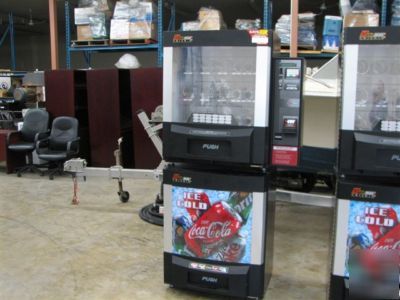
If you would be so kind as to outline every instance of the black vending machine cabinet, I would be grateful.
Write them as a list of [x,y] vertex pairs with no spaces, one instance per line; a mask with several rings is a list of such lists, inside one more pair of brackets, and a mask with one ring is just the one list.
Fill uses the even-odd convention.
[[[330,290],[330,300],[356,299],[398,299],[399,293],[399,271],[400,263],[399,259],[400,241],[400,186],[371,183],[363,183],[348,181],[339,181],[337,195],[338,199],[336,215],[336,230],[333,265]],[[365,287],[361,285],[369,281],[363,273],[370,274],[380,272],[376,264],[372,264],[374,252],[379,255],[379,251],[388,258],[393,253],[398,257],[391,264],[396,268],[393,274],[386,270],[386,285],[384,289],[369,282]],[[350,258],[353,254],[356,258],[357,250],[365,262],[352,265]],[[368,294],[363,298],[359,295]],[[365,270],[360,273],[360,267]],[[372,255],[367,261],[368,255]]]
[[270,136],[269,131],[272,57],[277,52],[273,50],[279,47],[279,42],[275,43],[273,31],[263,30],[246,31],[230,30],[217,31],[169,32],[164,33],[163,124],[163,156],[166,161],[199,162],[247,166],[252,165],[268,166],[270,156],[269,145]]
[[346,28],[344,35],[344,49],[343,66],[344,72],[342,96],[342,118],[340,134],[339,165],[339,171],[340,175],[363,176],[397,177],[400,181],[400,35],[400,27],[368,27],[366,28]]
[[164,172],[164,282],[174,287],[227,296],[244,298],[249,297],[262,299],[271,276],[273,255],[274,195],[269,189],[269,184],[266,175],[259,172],[237,172],[232,174],[223,170],[213,170],[190,167],[190,169],[170,166]]

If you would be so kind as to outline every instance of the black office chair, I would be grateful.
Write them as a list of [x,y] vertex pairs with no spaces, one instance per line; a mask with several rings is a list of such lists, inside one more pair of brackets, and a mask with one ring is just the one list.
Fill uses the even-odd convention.
[[53,181],[55,173],[63,174],[63,163],[67,160],[75,156],[79,153],[79,142],[80,138],[78,136],[78,120],[71,117],[58,117],[53,121],[50,135],[48,138],[38,141],[36,145],[36,149],[39,158],[49,162],[49,179]]
[[7,137],[7,146],[8,150],[14,152],[25,153],[28,161],[26,165],[22,167],[16,168],[15,172],[16,171],[19,178],[22,173],[29,172],[37,172],[43,175],[43,173],[37,166],[33,164],[33,158],[32,154],[35,149],[35,145],[40,139],[45,138],[48,134],[48,129],[49,115],[47,111],[40,109],[29,109],[25,115],[23,125],[21,130],[17,132],[11,132]]

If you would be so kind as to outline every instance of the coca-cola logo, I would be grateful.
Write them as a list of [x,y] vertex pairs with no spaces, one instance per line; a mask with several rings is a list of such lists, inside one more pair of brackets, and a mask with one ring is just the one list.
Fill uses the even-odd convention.
[[[384,245],[380,244],[379,243],[372,246],[371,247],[370,249],[373,250],[400,250],[400,240],[395,242],[393,238],[392,241],[385,241],[389,244]],[[390,243],[391,242],[393,243]]]
[[196,226],[196,225],[191,228],[188,235],[190,239],[214,239],[212,240],[219,239],[229,237],[231,234],[231,221],[220,222],[216,221],[215,222],[211,222],[207,227],[207,225],[201,226]]

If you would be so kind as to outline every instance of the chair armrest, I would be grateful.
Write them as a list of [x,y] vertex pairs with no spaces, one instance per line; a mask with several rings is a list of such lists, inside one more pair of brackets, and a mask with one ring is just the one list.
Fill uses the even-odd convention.
[[45,131],[47,132],[42,132],[36,133],[35,138],[35,142],[34,140],[35,146],[39,140],[43,140],[49,137],[50,131],[50,130]]
[[40,153],[40,149],[43,144],[48,143],[48,142],[50,138],[48,136],[47,138],[39,139],[40,140],[36,141],[35,146],[36,151],[39,153]]
[[7,147],[11,144],[15,143],[21,140],[21,133],[18,131],[12,131],[7,134],[7,138],[6,143],[7,143]]
[[79,151],[79,145],[80,137],[78,137],[72,140],[68,141],[67,146],[67,152],[71,152],[72,149],[74,151],[72,152],[78,153]]

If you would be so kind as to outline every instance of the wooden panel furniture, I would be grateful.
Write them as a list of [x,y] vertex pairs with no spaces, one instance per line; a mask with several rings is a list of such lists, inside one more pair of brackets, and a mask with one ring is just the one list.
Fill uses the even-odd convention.
[[85,158],[89,164],[91,160],[90,155],[90,144],[88,117],[86,75],[86,71],[61,70],[45,71],[46,103],[46,108],[50,115],[51,120],[59,116],[68,116],[77,118],[79,122],[80,150],[80,157]]
[[92,166],[97,167],[109,167],[115,164],[114,152],[117,147],[117,142],[120,137],[124,139],[122,151],[123,155],[123,166],[129,168],[134,168],[133,160],[132,133],[132,117],[130,99],[129,74],[128,70],[107,69],[105,70],[93,70],[87,71],[87,84],[88,102],[90,143]]
[[133,127],[133,132],[135,168],[144,169],[152,169],[157,167],[161,160],[161,158],[144,129],[136,114],[137,110],[143,110],[150,116],[157,106],[162,105],[162,68],[142,68],[144,69],[131,70],[130,80],[132,105]]

